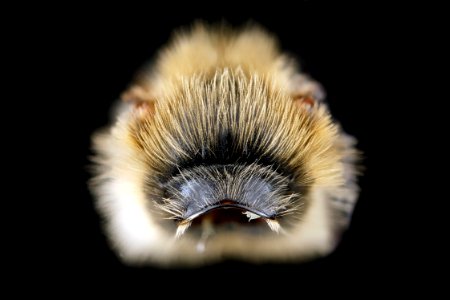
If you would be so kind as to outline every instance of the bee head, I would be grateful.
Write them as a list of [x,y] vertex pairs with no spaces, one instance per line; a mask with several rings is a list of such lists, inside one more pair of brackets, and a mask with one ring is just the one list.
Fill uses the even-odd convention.
[[337,123],[332,122],[328,109],[323,103],[324,94],[319,84],[298,70],[296,62],[280,52],[275,39],[259,27],[252,26],[236,31],[225,26],[211,27],[198,24],[190,31],[180,32],[167,47],[161,51],[151,68],[145,70],[122,96],[122,106],[118,113],[119,118],[112,127],[94,135],[96,176],[91,181],[99,211],[104,215],[107,233],[113,246],[123,260],[129,263],[151,263],[161,265],[196,265],[228,258],[237,258],[255,262],[303,259],[327,253],[333,249],[342,230],[347,226],[357,195],[354,140],[343,133]]

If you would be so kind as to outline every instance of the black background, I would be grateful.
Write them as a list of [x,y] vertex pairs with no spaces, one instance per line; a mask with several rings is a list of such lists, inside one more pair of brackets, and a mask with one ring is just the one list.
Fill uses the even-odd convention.
[[[382,15],[366,7],[354,14],[342,5],[337,12],[332,6],[324,8],[304,0],[297,8],[283,7],[283,11],[264,14],[253,11],[223,12],[219,9],[208,12],[172,14],[170,10],[149,10],[138,7],[114,15],[104,11],[76,10],[69,19],[59,15],[53,27],[63,24],[65,30],[52,36],[48,56],[57,65],[47,85],[54,95],[47,104],[54,109],[55,103],[64,114],[57,115],[58,129],[66,132],[63,136],[50,128],[48,138],[54,146],[44,149],[56,164],[53,197],[56,201],[52,208],[47,231],[54,247],[48,250],[43,265],[56,266],[55,275],[62,278],[79,273],[80,279],[95,278],[93,282],[116,279],[130,283],[157,279],[181,281],[209,277],[214,280],[219,276],[225,276],[216,284],[245,285],[242,280],[248,277],[258,278],[262,284],[256,290],[270,289],[275,292],[283,286],[298,288],[324,282],[336,282],[345,290],[347,285],[374,285],[374,274],[382,273],[383,285],[396,285],[396,277],[402,269],[403,253],[396,247],[402,240],[398,227],[393,225],[391,208],[398,206],[395,192],[387,192],[382,187],[390,184],[390,178],[395,176],[390,170],[392,151],[383,143],[384,137],[393,130],[389,122],[391,113],[385,104],[391,88],[388,66],[396,51],[390,45],[396,34],[394,29],[384,27],[390,15]],[[259,23],[278,36],[284,50],[299,58],[304,71],[323,84],[332,114],[343,126],[344,130],[358,138],[358,148],[364,152],[364,176],[360,178],[361,196],[356,206],[351,225],[335,252],[327,257],[303,264],[279,264],[253,265],[234,261],[230,261],[194,270],[164,270],[147,267],[125,267],[110,249],[102,232],[99,218],[93,206],[93,199],[86,186],[89,176],[90,135],[97,129],[108,124],[110,106],[130,82],[138,69],[152,58],[156,50],[166,42],[174,29],[191,24],[198,19],[214,22],[225,20],[234,25],[244,24],[249,20]]]

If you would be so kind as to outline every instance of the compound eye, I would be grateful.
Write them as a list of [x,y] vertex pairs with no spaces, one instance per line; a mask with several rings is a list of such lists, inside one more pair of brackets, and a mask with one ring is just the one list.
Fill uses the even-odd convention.
[[295,104],[296,105],[302,109],[305,109],[310,110],[314,107],[316,102],[311,96],[297,95],[293,97],[293,100]]

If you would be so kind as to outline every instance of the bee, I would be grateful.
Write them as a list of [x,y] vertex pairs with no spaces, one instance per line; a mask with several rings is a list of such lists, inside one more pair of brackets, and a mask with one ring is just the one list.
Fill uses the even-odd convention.
[[348,225],[358,194],[356,165],[358,157],[354,138],[346,134],[332,118],[324,100],[325,94],[321,85],[300,71],[294,59],[280,52],[276,39],[256,25],[238,29],[198,24],[189,29],[179,32],[167,46],[161,50],[150,68],[145,68],[121,96],[121,102],[114,124],[93,134],[94,175],[90,183],[97,207],[105,222],[105,229],[113,248],[125,263],[167,266],[197,266],[226,259],[237,259],[252,262],[302,261],[326,254],[333,250]]

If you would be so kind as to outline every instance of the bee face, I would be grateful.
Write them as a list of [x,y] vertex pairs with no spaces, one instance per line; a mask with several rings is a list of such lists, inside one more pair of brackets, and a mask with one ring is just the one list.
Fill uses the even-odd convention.
[[[96,151],[97,174],[92,185],[100,211],[105,215],[113,244],[124,260],[132,263],[179,264],[199,264],[228,257],[243,258],[251,261],[300,259],[331,250],[348,219],[342,217],[341,211],[351,212],[352,205],[345,207],[341,203],[354,203],[357,194],[354,180],[352,143],[332,121],[325,105],[318,102],[320,93],[317,84],[293,72],[294,67],[282,64],[283,57],[276,53],[272,39],[256,28],[238,33],[217,31],[199,27],[189,34],[180,36],[176,43],[163,52],[152,76],[135,85],[123,97],[130,102],[119,115],[119,119],[110,131],[97,134],[93,140]],[[257,60],[247,54],[254,49],[267,49]],[[202,62],[194,49],[209,53]]]

